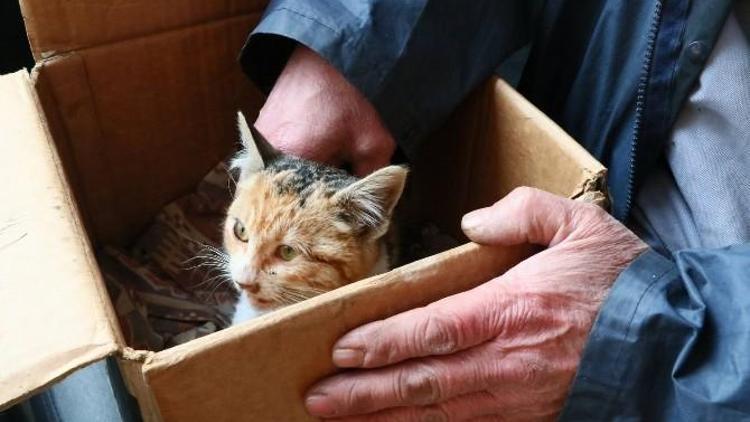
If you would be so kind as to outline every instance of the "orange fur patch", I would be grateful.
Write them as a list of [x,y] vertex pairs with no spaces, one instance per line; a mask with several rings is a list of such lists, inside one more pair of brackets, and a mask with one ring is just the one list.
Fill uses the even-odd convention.
[[[261,171],[252,175],[238,185],[235,198],[229,209],[224,229],[224,248],[231,258],[243,260],[243,271],[251,280],[235,280],[244,283],[257,283],[260,287],[257,293],[243,292],[259,303],[270,301],[274,307],[298,301],[366,277],[372,270],[380,254],[380,240],[357,235],[347,224],[337,220],[340,209],[326,192],[322,184],[313,185],[302,206],[299,195],[279,189],[279,183],[291,175],[289,170],[273,174]],[[286,262],[279,254],[280,245],[289,245],[299,254]],[[237,220],[245,226],[248,242],[241,242],[234,234],[234,225]]]

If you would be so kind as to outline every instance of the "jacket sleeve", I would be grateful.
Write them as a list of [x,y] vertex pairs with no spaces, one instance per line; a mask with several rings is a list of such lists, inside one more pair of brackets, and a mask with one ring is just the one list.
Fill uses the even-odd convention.
[[744,420],[750,417],[750,243],[717,250],[692,250],[677,252],[671,260],[651,251],[638,258],[617,280],[593,328],[561,420]]
[[305,45],[324,57],[370,100],[407,156],[413,153],[419,140],[444,119],[472,89],[489,77],[501,61],[526,43],[529,38],[529,26],[537,9],[535,2],[519,1],[474,0],[469,2],[457,0],[374,0],[360,1],[338,0],[277,0],[270,3],[258,25],[250,36],[240,55],[240,62],[248,75],[263,90],[268,93],[297,42]]

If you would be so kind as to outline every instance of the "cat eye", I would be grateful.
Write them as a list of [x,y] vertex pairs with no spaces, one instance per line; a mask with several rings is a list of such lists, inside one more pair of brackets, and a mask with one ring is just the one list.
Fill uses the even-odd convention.
[[237,239],[243,242],[248,242],[248,236],[247,231],[245,227],[239,220],[235,220],[235,223],[233,229],[234,234]]
[[290,261],[295,258],[298,254],[297,250],[296,250],[292,247],[288,245],[280,245],[278,249],[278,254],[280,258],[286,261]]

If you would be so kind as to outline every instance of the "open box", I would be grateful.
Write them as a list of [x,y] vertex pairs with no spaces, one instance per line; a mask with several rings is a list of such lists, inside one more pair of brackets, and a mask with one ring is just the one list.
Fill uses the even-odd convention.
[[[0,409],[9,406],[85,365],[116,355],[129,390],[135,395],[147,420],[305,420],[302,393],[316,380],[334,371],[329,354],[334,340],[353,327],[463,291],[502,273],[531,252],[529,245],[493,249],[468,244],[286,308],[245,323],[160,352],[133,350],[125,344],[93,254],[94,247],[107,243],[125,245],[131,242],[163,205],[191,189],[206,172],[236,146],[235,113],[238,108],[253,117],[263,101],[241,73],[235,59],[247,33],[257,21],[265,2],[135,1],[82,2],[27,0],[22,5],[37,64],[30,77],[23,71],[0,78],[0,290]],[[460,217],[466,211],[493,203],[518,185],[535,186],[566,197],[603,196],[605,169],[564,132],[502,81],[492,80],[476,91],[430,140],[411,167],[416,194],[427,217],[444,230],[458,236]]]

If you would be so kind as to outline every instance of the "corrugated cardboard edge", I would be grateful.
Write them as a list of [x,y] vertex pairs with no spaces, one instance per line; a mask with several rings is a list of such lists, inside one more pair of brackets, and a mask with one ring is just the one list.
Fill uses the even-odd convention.
[[144,420],[149,421],[161,421],[162,418],[160,414],[158,405],[152,392],[147,383],[143,373],[143,365],[152,359],[155,353],[151,351],[141,350],[136,350],[129,347],[126,347],[120,351],[118,363],[121,372],[127,389],[137,400],[141,414]]
[[[33,81],[25,71],[20,71],[13,74],[4,76],[9,85],[13,84],[31,104],[36,110],[38,133],[44,138],[42,142],[47,148],[46,158],[52,162],[60,182],[58,194],[62,195],[63,205],[56,209],[64,215],[64,219],[69,222],[73,233],[73,247],[76,251],[75,258],[82,257],[88,273],[86,278],[94,281],[93,297],[97,302],[97,308],[101,310],[107,327],[97,332],[103,335],[100,343],[82,345],[66,351],[65,362],[61,362],[60,355],[46,357],[47,350],[38,350],[40,363],[31,373],[26,375],[23,384],[4,388],[0,393],[0,408],[8,407],[23,400],[80,368],[117,352],[124,342],[113,310],[87,236],[80,222],[80,214],[62,169],[61,163],[46,122],[39,99],[33,86]],[[10,347],[7,343],[4,347]]]

